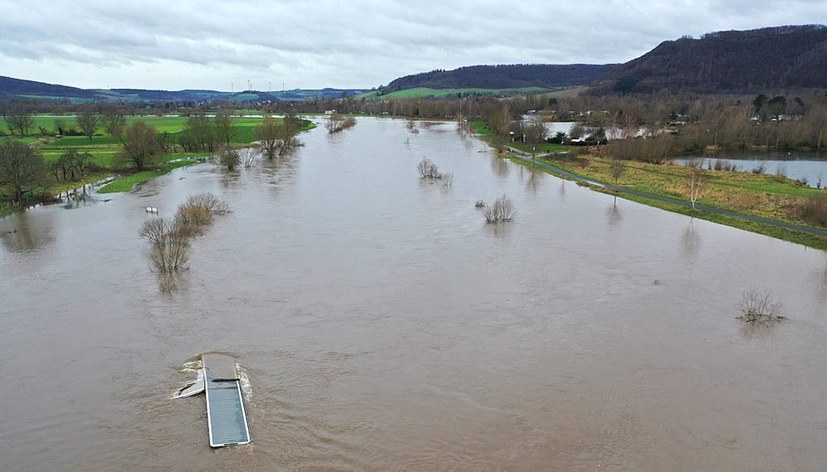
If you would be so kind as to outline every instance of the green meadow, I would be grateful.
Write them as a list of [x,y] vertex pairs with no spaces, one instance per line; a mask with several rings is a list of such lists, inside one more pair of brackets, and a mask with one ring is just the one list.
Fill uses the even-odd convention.
[[[137,184],[166,173],[175,168],[189,165],[199,162],[200,158],[207,157],[211,153],[174,152],[163,155],[150,168],[137,173],[129,161],[121,158],[122,147],[118,137],[107,134],[99,128],[93,137],[68,135],[57,137],[57,126],[62,127],[66,131],[80,129],[74,116],[37,115],[33,117],[32,136],[23,138],[9,136],[9,131],[4,119],[0,119],[0,131],[7,136],[0,136],[0,141],[11,140],[23,142],[36,148],[43,156],[47,164],[55,163],[66,151],[74,150],[80,153],[88,152],[91,156],[89,169],[79,181],[67,182],[54,182],[48,186],[34,191],[33,196],[45,191],[55,193],[98,181],[114,175],[119,178],[98,190],[102,193],[129,191]],[[177,143],[180,135],[184,132],[188,120],[187,116],[153,116],[126,116],[127,125],[141,121],[152,127],[161,135],[166,134],[168,142]],[[255,141],[254,129],[261,121],[261,117],[232,117],[233,128],[232,145],[242,147]],[[303,131],[313,127],[313,123],[307,122]],[[0,215],[8,213],[7,207]]]

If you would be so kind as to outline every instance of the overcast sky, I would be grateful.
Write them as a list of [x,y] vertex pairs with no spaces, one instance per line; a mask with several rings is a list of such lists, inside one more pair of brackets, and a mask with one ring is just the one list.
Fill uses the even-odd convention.
[[545,63],[622,63],[646,53],[661,42],[686,35],[699,36],[707,32],[795,24],[827,24],[827,0],[670,0],[544,1],[328,0],[226,1],[152,0],[130,1],[97,0],[47,1],[0,0],[0,75],[87,88],[118,88],[242,90],[250,83],[255,90],[291,88],[371,88],[412,73],[482,64]]

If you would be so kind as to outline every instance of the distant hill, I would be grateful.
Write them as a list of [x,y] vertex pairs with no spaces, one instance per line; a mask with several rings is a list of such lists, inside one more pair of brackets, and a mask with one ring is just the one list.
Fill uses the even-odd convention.
[[401,77],[380,88],[381,93],[387,93],[414,88],[447,89],[467,89],[471,88],[490,89],[500,89],[533,87],[554,88],[589,84],[603,77],[617,66],[616,64],[602,65],[575,64],[563,65],[533,64],[515,64],[513,65],[481,65],[464,67],[453,70],[438,70]]
[[262,101],[300,101],[323,98],[340,98],[345,94],[353,96],[366,92],[366,89],[301,89],[265,92],[259,91],[245,91],[233,93],[208,90],[182,90],[178,91],[131,89],[84,89],[0,76],[0,99],[29,98],[47,100],[68,100],[78,102],[154,102],[163,101],[180,102],[185,101],[200,102],[218,100],[227,100],[243,102]]
[[97,96],[95,92],[78,88],[32,81],[0,76],[0,98],[21,97],[39,97],[79,99],[93,99]]
[[703,93],[754,93],[770,90],[810,88],[827,88],[827,27],[823,25],[773,27],[746,31],[725,31],[707,34],[698,39],[687,37],[672,41],[665,41],[646,54],[622,65],[609,72],[592,91],[598,93],[646,93],[665,89]]

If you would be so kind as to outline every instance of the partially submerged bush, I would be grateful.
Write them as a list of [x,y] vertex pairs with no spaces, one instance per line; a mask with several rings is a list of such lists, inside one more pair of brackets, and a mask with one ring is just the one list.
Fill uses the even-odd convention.
[[483,213],[487,223],[495,223],[504,222],[512,220],[516,212],[513,206],[511,199],[505,195],[495,200],[494,204],[490,206],[486,204],[483,208]]
[[[174,219],[176,224],[186,228],[191,228],[194,230],[212,223],[213,214],[207,209],[201,206],[191,205],[185,205],[180,205]],[[196,230],[192,232],[196,235]]]
[[436,165],[430,159],[425,158],[418,164],[417,169],[421,177],[419,178],[437,181],[442,185],[446,186],[450,186],[453,184],[454,176],[452,173],[441,173]]
[[189,259],[190,240],[201,233],[204,227],[212,223],[213,215],[226,213],[228,209],[227,204],[211,193],[204,193],[188,197],[186,203],[180,206],[174,218],[170,220],[158,217],[146,220],[140,232],[140,236],[149,241],[152,246],[150,257],[158,273],[170,273],[186,269],[186,265]]
[[423,160],[419,162],[417,168],[421,178],[426,179],[439,179],[441,176],[437,166],[429,159],[423,157]]
[[772,297],[772,293],[768,290],[760,291],[751,289],[743,292],[741,301],[738,306],[741,315],[737,318],[745,322],[766,324],[773,322],[777,322],[785,318],[782,314],[782,304],[776,302]]
[[219,157],[220,165],[227,168],[228,171],[233,171],[241,162],[241,157],[238,151],[230,148],[223,148],[219,153]]
[[356,125],[356,121],[355,117],[351,116],[344,116],[337,114],[333,114],[328,117],[328,120],[325,126],[330,134],[337,133]]
[[189,196],[186,202],[185,206],[196,206],[201,207],[214,214],[222,215],[228,212],[229,208],[227,204],[212,193],[203,193]]
[[754,174],[761,175],[766,173],[767,169],[767,163],[763,161],[762,161],[755,167],[750,171]]

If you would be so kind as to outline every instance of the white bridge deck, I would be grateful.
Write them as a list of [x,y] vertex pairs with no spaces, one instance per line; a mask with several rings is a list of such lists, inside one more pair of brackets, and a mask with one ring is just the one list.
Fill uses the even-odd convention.
[[250,437],[235,360],[229,357],[218,355],[203,355],[202,360],[204,372],[210,446],[215,447],[250,443]]

